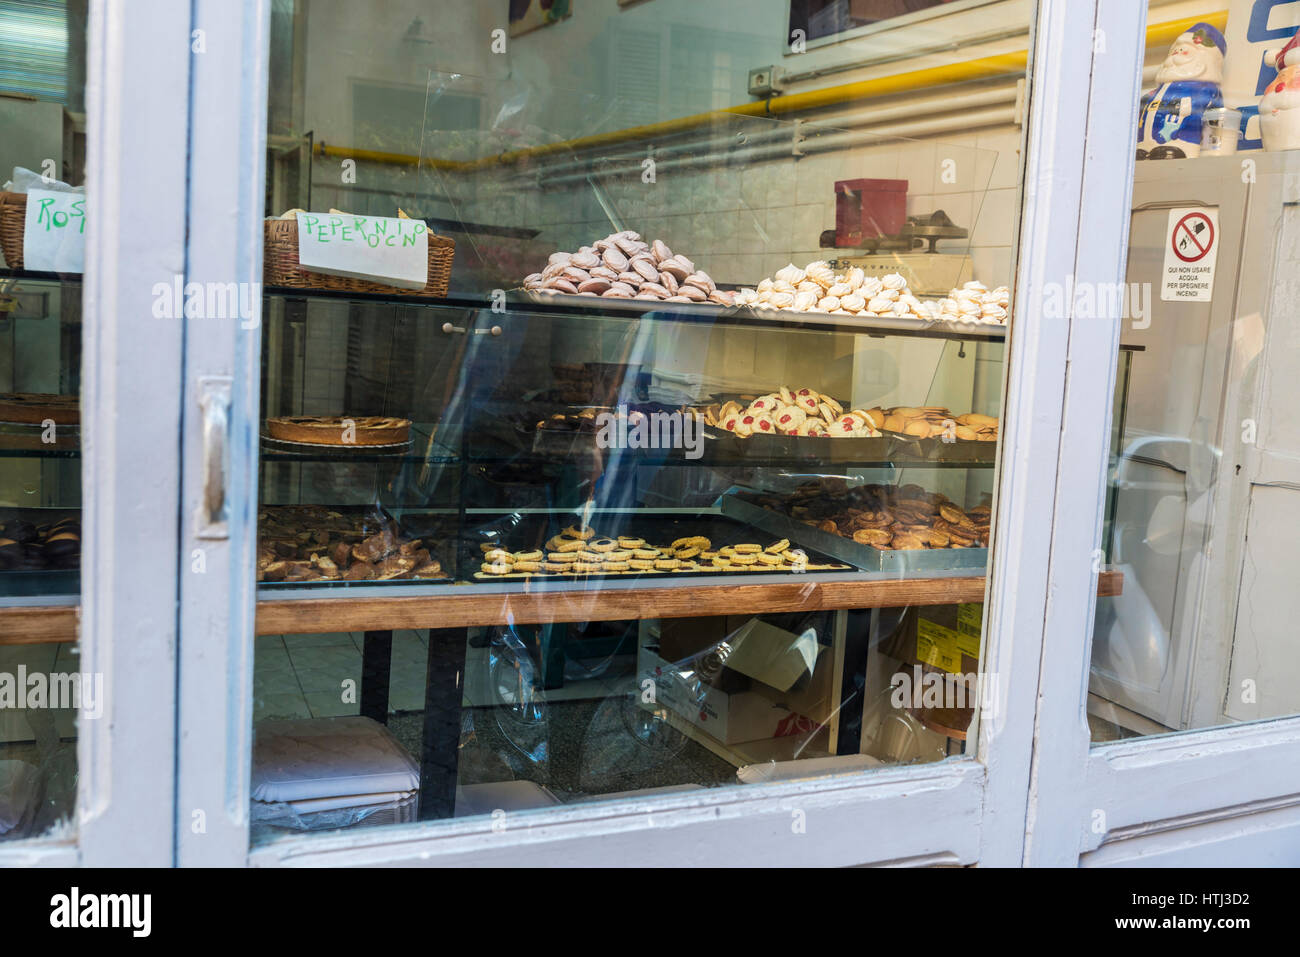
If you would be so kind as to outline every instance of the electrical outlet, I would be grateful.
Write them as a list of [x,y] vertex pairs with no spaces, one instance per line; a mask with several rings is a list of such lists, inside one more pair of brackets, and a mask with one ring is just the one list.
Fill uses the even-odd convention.
[[760,68],[751,69],[748,74],[748,93],[752,96],[765,96],[778,94],[781,92],[783,71],[778,66],[767,66]]

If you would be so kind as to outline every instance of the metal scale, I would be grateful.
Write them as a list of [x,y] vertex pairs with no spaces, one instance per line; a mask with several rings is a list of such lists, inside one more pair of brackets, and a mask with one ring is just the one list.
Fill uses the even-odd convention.
[[[909,217],[897,234],[877,237],[863,237],[858,247],[863,253],[837,256],[829,264],[838,271],[853,267],[860,267],[870,276],[882,276],[894,273],[903,275],[914,295],[940,297],[974,277],[970,255],[938,252],[937,245],[940,240],[964,239],[970,235],[968,230],[953,223],[942,209],[932,213]],[[835,247],[836,233],[830,229],[822,235],[822,247]]]

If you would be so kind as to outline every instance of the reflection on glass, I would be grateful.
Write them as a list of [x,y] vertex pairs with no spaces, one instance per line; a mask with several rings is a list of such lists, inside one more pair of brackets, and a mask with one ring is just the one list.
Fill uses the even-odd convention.
[[[1293,581],[1297,508],[1295,463],[1300,441],[1288,411],[1295,398],[1297,322],[1294,296],[1296,207],[1288,185],[1296,175],[1298,157],[1277,129],[1297,122],[1277,106],[1288,81],[1288,35],[1254,43],[1234,13],[1188,27],[1173,43],[1147,49],[1157,91],[1147,94],[1133,196],[1127,279],[1129,301],[1149,303],[1149,308],[1126,311],[1123,339],[1135,348],[1118,370],[1126,402],[1115,406],[1104,560],[1124,576],[1122,595],[1100,599],[1096,613],[1088,710],[1094,741],[1190,730],[1297,713],[1300,663],[1292,633],[1299,607]],[[1175,134],[1161,135],[1153,124],[1170,99],[1162,90],[1194,88],[1190,118]]]
[[[748,69],[779,53],[786,9],[748,17],[650,4],[575,14],[510,38],[500,57],[474,42],[482,15],[463,3],[438,26],[370,17],[362,24],[327,4],[275,21],[283,87],[273,91],[267,214],[272,281],[264,309],[258,578],[265,630],[256,651],[255,841],[326,828],[517,810],[621,795],[767,781],[962,755],[978,704],[982,604],[991,535],[1019,178],[1014,75],[994,83],[972,113],[889,130],[836,79],[816,81],[831,109],[782,112],[748,95]],[[300,211],[356,224],[359,217],[412,217],[455,245],[445,286],[399,290],[377,270],[347,276],[303,268],[287,236]],[[383,38],[400,44],[400,70],[368,53]],[[912,21],[908,42],[924,47],[946,31]],[[317,765],[294,764],[312,738]],[[373,746],[379,767],[363,768],[357,755]],[[664,83],[624,82],[631,70]]]

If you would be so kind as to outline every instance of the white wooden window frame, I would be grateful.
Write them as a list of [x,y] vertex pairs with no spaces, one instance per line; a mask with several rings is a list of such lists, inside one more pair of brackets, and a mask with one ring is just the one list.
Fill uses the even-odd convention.
[[[1038,691],[1042,703],[1038,713],[1026,829],[1025,863],[1037,866],[1107,866],[1145,864],[1221,866],[1294,863],[1300,856],[1300,718],[1289,718],[1092,745],[1086,711],[1096,593],[1090,555],[1100,547],[1106,461],[1101,425],[1109,426],[1115,350],[1122,322],[1119,316],[1076,323],[1069,350],[1069,373],[1062,420],[1068,443],[1056,474],[1054,499],[1059,503],[1052,525],[1045,649]],[[1100,111],[1125,115],[1129,131],[1135,130],[1138,81],[1132,74],[1131,51],[1123,49],[1121,58],[1096,73],[1093,110],[1089,115],[1083,202],[1078,212],[1080,244],[1073,271],[1079,281],[1124,282],[1133,177],[1133,133],[1129,133],[1122,156],[1093,122]],[[1117,37],[1142,35],[1146,5],[1124,0],[1100,0],[1097,21],[1113,56]]]
[[189,123],[188,83],[190,36],[189,9],[170,0],[92,0],[89,11],[86,95],[88,216],[83,290],[82,451],[82,585],[79,648],[82,671],[103,674],[105,711],[99,719],[78,721],[78,788],[74,835],[0,845],[0,866],[167,866],[173,863],[178,540],[176,476],[181,472],[179,450],[181,366],[184,332],[180,320],[153,318],[153,285],[185,270],[185,215],[188,187],[184,145]]
[[[1105,55],[1078,38],[1091,36],[1100,19],[1120,24],[1122,0],[1039,0],[1034,32],[1016,326],[1010,342],[994,555],[987,598],[985,669],[999,675],[996,714],[979,727],[976,756],[916,767],[531,811],[500,822],[484,817],[287,840],[249,850],[248,839],[256,493],[258,339],[228,324],[207,324],[187,341],[181,555],[198,546],[210,548],[206,576],[181,576],[176,827],[178,863],[211,865],[382,864],[764,864],[843,865],[869,863],[1020,864],[1026,851],[1026,816],[1044,809],[1033,801],[1041,678],[1059,658],[1043,647],[1086,648],[1091,619],[1091,597],[1072,620],[1057,614],[1054,589],[1096,587],[1091,568],[1056,560],[1069,541],[1095,541],[1105,454],[1106,414],[1081,420],[1082,444],[1063,443],[1063,421],[1104,398],[1118,336],[1096,335],[1096,320],[1043,321],[1037,306],[1044,285],[1080,267],[1086,188],[1116,222],[1128,208],[1122,184],[1086,181],[1094,151],[1104,144],[1112,166],[1128,151],[1133,119],[1108,99],[1117,72],[1135,95],[1142,30],[1112,35]],[[260,280],[269,0],[246,0],[235,13],[219,0],[194,0],[194,28],[206,30],[208,54],[190,56],[192,103],[188,261],[191,274],[236,282]],[[229,541],[206,545],[195,538],[189,518],[198,501],[195,381],[216,374],[236,382],[229,438]],[[1061,508],[1063,486],[1099,503],[1095,510]],[[1073,370],[1078,361],[1103,369],[1098,378],[1083,383]],[[1086,671],[1081,660],[1071,679],[1081,689]],[[802,834],[791,824],[803,812]]]

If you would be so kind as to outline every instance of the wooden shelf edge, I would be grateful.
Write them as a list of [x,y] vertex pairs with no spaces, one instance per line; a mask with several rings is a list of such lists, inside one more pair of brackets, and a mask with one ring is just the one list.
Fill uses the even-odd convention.
[[74,605],[56,606],[22,606],[0,607],[0,646],[50,643],[73,642],[78,640],[80,606]]
[[[500,594],[463,591],[432,596],[261,600],[257,603],[256,631],[258,635],[401,629],[453,628],[498,625],[719,616],[741,611],[753,614],[983,602],[985,583],[983,576],[945,578],[832,582],[802,581],[762,585],[726,584],[685,587],[651,587],[621,590],[582,590]],[[80,609],[77,605],[0,607],[0,646],[78,641]],[[1099,574],[1098,597],[1111,597],[1123,593],[1123,573],[1107,570]]]
[[[953,604],[984,601],[985,576],[831,582],[804,581],[761,585],[726,584],[683,587],[652,587],[621,590],[580,590],[531,593],[477,593],[465,591],[431,596],[346,598],[270,599],[257,602],[256,632],[260,635],[400,629],[456,628],[499,625],[719,616],[741,612],[752,614]],[[1097,594],[1104,598],[1122,593],[1123,573],[1101,572]]]

